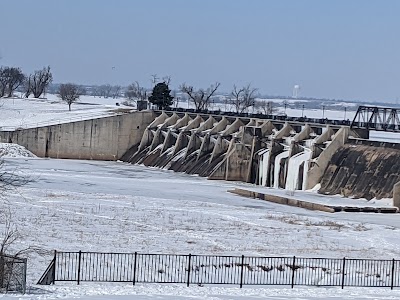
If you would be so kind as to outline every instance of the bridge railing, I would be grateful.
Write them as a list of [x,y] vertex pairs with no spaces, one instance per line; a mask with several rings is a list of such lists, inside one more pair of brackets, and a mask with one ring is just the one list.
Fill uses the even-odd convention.
[[[273,114],[251,113],[243,113],[229,112],[217,110],[202,110],[179,108],[168,108],[163,111],[170,112],[205,114],[230,117],[249,118],[253,118],[271,120],[280,121],[308,123],[321,124],[325,124],[341,126],[350,126],[351,122],[350,120],[345,120],[322,118],[294,117],[291,117],[284,114]],[[155,109],[155,111],[161,114],[162,110]]]
[[199,255],[153,254],[127,253],[73,252],[56,252],[52,262],[37,284],[50,284],[58,281],[91,282],[117,282],[146,283],[179,283],[188,285],[195,284],[199,285],[208,284],[237,285],[241,287],[245,285],[287,285],[292,287],[296,285],[315,286],[338,286],[343,288],[347,286],[368,287],[400,287],[400,260],[393,260],[358,259],[279,257],[234,256]]

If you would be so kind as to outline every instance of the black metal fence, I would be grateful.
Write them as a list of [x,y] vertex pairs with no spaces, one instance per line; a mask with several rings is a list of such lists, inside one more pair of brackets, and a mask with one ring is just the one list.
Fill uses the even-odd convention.
[[26,287],[26,276],[27,260],[21,258],[5,255],[0,255],[0,292],[4,293],[5,292],[20,292],[25,293]]
[[292,287],[296,285],[319,286],[327,286],[388,287],[400,287],[400,260],[350,259],[282,257],[215,256],[209,255],[179,255],[157,254],[121,253],[76,252],[55,252],[54,259],[37,284],[53,284],[57,281],[90,282],[118,282],[147,283],[169,283],[196,284],[229,284],[241,286],[248,285],[288,285]]

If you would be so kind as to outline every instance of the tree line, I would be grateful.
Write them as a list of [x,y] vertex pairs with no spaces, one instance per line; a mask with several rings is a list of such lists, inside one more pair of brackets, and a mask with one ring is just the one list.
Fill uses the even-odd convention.
[[[156,81],[156,76],[152,74],[154,87],[151,92],[139,84],[137,81],[129,85],[125,93],[125,97],[132,101],[148,101],[159,109],[164,109],[173,105],[175,98],[175,104],[178,105],[179,100],[175,95],[171,95],[171,91],[169,87],[171,77],[169,76],[164,77],[161,82]],[[251,84],[240,87],[234,85],[232,90],[228,96],[224,100],[225,104],[231,105],[237,113],[241,113],[245,112],[251,107],[265,114],[272,114],[277,110],[272,101],[257,100],[258,95],[258,89],[251,86]],[[194,86],[184,83],[179,86],[179,91],[184,94],[194,105],[196,110],[209,110],[213,103],[213,97],[215,97],[217,91],[220,86],[220,82],[216,82],[205,88],[195,88]]]
[[[180,98],[176,96],[176,91],[172,92],[169,87],[171,80],[171,76],[165,76],[160,79],[156,75],[152,75],[151,81],[153,85],[153,89],[149,89],[141,86],[137,80],[124,89],[121,85],[104,84],[99,86],[93,86],[90,95],[107,98],[118,98],[123,94],[126,100],[123,104],[132,105],[141,101],[148,101],[159,109],[164,109],[169,107],[174,104],[178,106]],[[53,76],[49,65],[40,70],[36,70],[31,74],[24,74],[20,68],[14,67],[2,66],[0,69],[0,97],[13,97],[16,90],[21,92],[24,98],[29,98],[32,94],[34,98],[40,98],[46,91],[53,80]],[[270,115],[275,109],[271,101],[257,101],[258,90],[249,84],[242,87],[234,85],[232,90],[229,95],[224,98],[225,105],[231,105],[237,113],[242,113],[246,111],[251,107]],[[178,91],[186,95],[188,101],[192,102],[196,110],[208,110],[211,106],[216,93],[220,86],[220,82],[216,82],[205,88],[195,88],[194,86],[184,83],[180,85]],[[71,83],[64,83],[59,85],[57,89],[51,91],[56,93],[60,99],[68,104],[70,110],[73,103],[78,101],[80,96],[88,93],[82,86]]]
[[21,69],[16,67],[12,67],[2,66],[0,69],[0,97],[13,97],[15,91],[20,87],[23,92],[24,97],[28,98],[32,93],[35,98],[39,98],[45,93],[46,89],[52,81],[53,77],[49,66],[42,69],[34,71],[32,74],[27,75],[23,73]]

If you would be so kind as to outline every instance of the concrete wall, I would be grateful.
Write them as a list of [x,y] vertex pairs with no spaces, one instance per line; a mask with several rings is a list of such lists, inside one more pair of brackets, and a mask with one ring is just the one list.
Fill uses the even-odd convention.
[[340,194],[346,197],[364,198],[369,199],[375,198],[379,199],[384,198],[391,198],[396,190],[395,184],[400,181],[400,150],[396,144],[393,148],[392,144],[388,143],[386,148],[384,145],[376,146],[367,145],[360,143],[348,143],[341,147],[332,157],[321,181],[321,187],[319,192],[325,194]]
[[316,210],[333,213],[335,210],[328,206],[323,205],[302,200],[298,200],[296,199],[279,196],[266,194],[252,191],[238,188],[234,188],[236,189],[227,191],[241,196],[251,198],[265,200],[265,201],[291,206],[312,210]]
[[0,132],[0,142],[11,142],[23,146],[36,155],[40,157],[79,159],[110,160],[117,160],[130,148],[139,143],[146,127],[154,120],[155,116],[152,111],[141,111],[132,113],[119,115],[108,117],[55,125],[14,131],[4,131]]
[[319,156],[316,163],[312,165],[308,173],[306,187],[306,189],[311,189],[320,182],[331,159],[334,154],[345,144],[348,139],[349,129],[345,127],[339,129],[328,146],[322,152]]
[[393,190],[393,206],[400,208],[400,182],[398,182],[394,185]]

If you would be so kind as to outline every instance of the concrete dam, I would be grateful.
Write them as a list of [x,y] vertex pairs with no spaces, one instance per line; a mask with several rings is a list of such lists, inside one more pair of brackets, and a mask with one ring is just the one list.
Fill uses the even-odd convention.
[[302,120],[289,120],[269,119],[243,115],[239,116],[173,111],[142,111],[122,114],[115,116],[49,126],[11,131],[0,131],[0,141],[20,144],[40,157],[110,160],[121,160],[130,163],[156,167],[208,177],[209,179],[243,181],[263,186],[286,189],[291,191],[311,189],[320,184],[319,192],[325,194],[341,194],[348,197],[377,198],[394,197],[394,206],[400,206],[400,188],[397,184],[400,180],[400,144],[372,142],[368,140],[369,131],[336,124],[313,123]]

